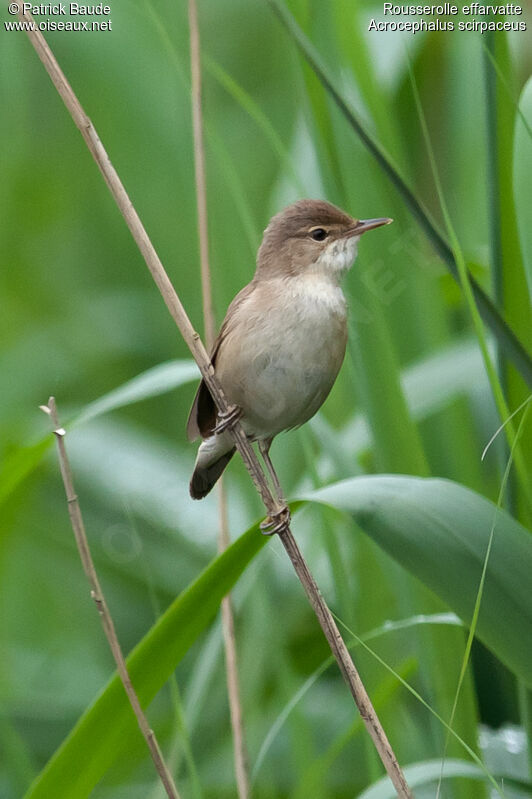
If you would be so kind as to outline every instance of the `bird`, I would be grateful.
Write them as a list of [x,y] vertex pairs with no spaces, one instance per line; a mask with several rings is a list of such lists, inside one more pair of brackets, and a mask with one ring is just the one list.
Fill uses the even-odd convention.
[[358,220],[325,200],[303,199],[290,205],[272,217],[265,230],[257,255],[256,270],[252,280],[238,293],[230,304],[210,354],[215,373],[229,402],[234,409],[231,419],[220,420],[216,406],[204,381],[200,383],[187,422],[188,440],[201,439],[189,488],[192,499],[202,499],[210,492],[234,454],[235,446],[229,430],[230,422],[238,417],[248,438],[256,442],[274,484],[278,501],[283,504],[282,490],[269,455],[272,440],[281,432],[299,427],[311,418],[325,401],[336,379],[344,359],[347,341],[347,305],[340,281],[356,259],[361,234],[394,221],[387,217]]

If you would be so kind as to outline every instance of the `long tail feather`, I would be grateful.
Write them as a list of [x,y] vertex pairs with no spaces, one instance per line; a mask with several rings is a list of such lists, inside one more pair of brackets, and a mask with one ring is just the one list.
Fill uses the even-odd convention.
[[235,447],[232,450],[222,456],[219,460],[207,467],[198,466],[195,469],[190,482],[190,494],[193,499],[201,499],[209,493],[219,478],[235,452]]

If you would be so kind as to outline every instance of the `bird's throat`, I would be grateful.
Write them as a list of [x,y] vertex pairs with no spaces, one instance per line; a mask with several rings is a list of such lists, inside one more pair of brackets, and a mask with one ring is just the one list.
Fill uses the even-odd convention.
[[359,236],[354,237],[334,240],[326,247],[317,259],[312,266],[312,271],[321,274],[325,277],[329,277],[339,282],[345,273],[352,265],[357,255]]

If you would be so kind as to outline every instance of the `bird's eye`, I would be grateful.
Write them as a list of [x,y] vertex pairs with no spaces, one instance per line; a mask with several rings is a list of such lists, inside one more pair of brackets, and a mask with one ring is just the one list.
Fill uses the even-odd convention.
[[316,241],[322,241],[326,238],[328,234],[326,230],[318,227],[311,230],[310,233],[311,237]]

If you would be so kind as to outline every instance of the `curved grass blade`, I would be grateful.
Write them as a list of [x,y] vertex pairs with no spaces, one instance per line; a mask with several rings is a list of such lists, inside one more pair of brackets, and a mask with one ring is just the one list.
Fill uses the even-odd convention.
[[[232,587],[250,562],[265,544],[266,540],[254,526],[211,563],[193,583],[182,592],[127,658],[128,669],[142,706],[146,707],[167,680],[186,652],[217,613],[221,600]],[[94,787],[133,737],[139,735],[134,716],[116,673],[89,708],[31,786],[24,799],[82,799],[89,796]]]
[[189,382],[200,379],[200,374],[196,364],[192,359],[182,359],[159,364],[143,372],[122,385],[87,405],[70,425],[79,425],[111,411],[156,396],[163,394]]
[[[180,386],[200,378],[196,363],[190,359],[167,361],[141,373],[117,388],[90,403],[66,425],[68,428],[80,425],[111,411],[170,391]],[[6,501],[21,482],[32,473],[39,464],[53,443],[53,438],[48,434],[32,445],[18,447],[5,458],[0,468],[0,506]]]
[[[459,275],[452,249],[437,227],[423,203],[416,197],[390,156],[380,144],[364,127],[352,109],[335,87],[333,81],[316,50],[300,28],[288,10],[277,0],[267,0],[295,43],[327,91],[351,126],[401,195],[414,216],[453,276],[457,279]],[[500,344],[507,356],[514,364],[528,384],[532,387],[532,358],[514,332],[500,314],[492,301],[473,277],[470,277],[471,286],[482,317]]]
[[504,89],[508,98],[512,104],[519,121],[523,126],[523,130],[525,131],[528,137],[532,142],[532,125],[522,109],[522,98],[527,87],[531,82],[532,78],[528,78],[528,82],[523,90],[521,98],[514,96],[514,93],[494,56],[490,50],[484,39],[481,42],[486,57],[495,71],[498,79],[501,85]]
[[[404,769],[406,778],[412,788],[417,788],[437,781],[441,763],[437,759],[411,764]],[[445,780],[459,777],[477,780],[486,780],[487,776],[477,764],[457,759],[451,759],[446,762],[446,768],[444,776]],[[385,777],[359,795],[358,799],[394,799],[396,794],[389,780]],[[511,787],[528,791],[527,795],[532,796],[530,792],[532,785],[501,775],[497,775],[505,787]]]
[[521,113],[516,122],[514,141],[513,178],[513,188],[515,201],[517,222],[527,279],[529,295],[532,299],[532,227],[530,223],[530,209],[532,205],[532,135],[530,131],[532,124],[532,76],[523,89],[519,103]]

